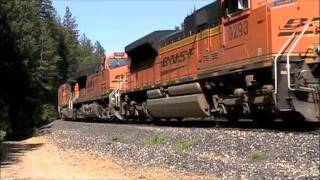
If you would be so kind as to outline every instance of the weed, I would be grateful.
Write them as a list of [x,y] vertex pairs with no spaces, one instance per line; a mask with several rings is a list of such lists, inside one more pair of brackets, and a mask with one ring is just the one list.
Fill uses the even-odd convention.
[[160,133],[161,134],[157,134],[148,139],[143,140],[142,143],[143,144],[153,145],[160,144],[164,143],[169,137],[167,135]]
[[112,141],[115,142],[121,142],[129,140],[131,137],[130,136],[118,135],[114,135],[116,136],[112,136]]
[[251,153],[251,158],[254,160],[261,160],[265,158],[266,156],[264,152],[257,150],[253,150]]
[[196,144],[197,144],[198,141],[196,140],[190,139],[192,140],[187,140],[181,141],[175,144],[174,143],[173,149],[176,151],[183,151],[187,149]]

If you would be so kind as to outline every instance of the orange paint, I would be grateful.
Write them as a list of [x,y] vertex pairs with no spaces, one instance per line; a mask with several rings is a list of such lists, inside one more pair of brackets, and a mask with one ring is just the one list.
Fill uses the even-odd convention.
[[[289,1],[285,0],[281,1],[269,0],[250,0],[250,8],[228,15],[222,16],[220,24],[201,31],[192,36],[161,48],[153,66],[133,73],[128,74],[128,82],[126,90],[130,91],[142,88],[151,88],[149,86],[160,84],[164,85],[169,82],[177,82],[183,79],[192,79],[197,77],[201,74],[213,74],[216,72],[228,69],[235,69],[247,65],[257,63],[272,63],[273,58],[289,37],[290,33],[294,31],[301,31],[306,23],[312,21],[316,21],[308,28],[309,34],[305,35],[294,51],[296,53],[307,54],[311,57],[316,57],[312,48],[319,44],[319,16],[320,9],[319,0],[301,0]],[[175,63],[164,63],[167,57],[179,56],[185,51],[189,51],[194,48],[194,53],[183,61]],[[190,38],[189,43],[182,43],[188,38]],[[222,0],[221,7],[228,1]]]

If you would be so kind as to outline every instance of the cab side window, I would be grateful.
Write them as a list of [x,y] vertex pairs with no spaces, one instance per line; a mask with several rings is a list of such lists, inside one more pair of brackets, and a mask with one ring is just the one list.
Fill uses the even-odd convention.
[[231,15],[237,12],[238,12],[248,9],[250,6],[250,0],[227,0],[226,3],[226,15]]
[[240,10],[244,10],[249,8],[249,1],[251,0],[238,0],[238,9]]

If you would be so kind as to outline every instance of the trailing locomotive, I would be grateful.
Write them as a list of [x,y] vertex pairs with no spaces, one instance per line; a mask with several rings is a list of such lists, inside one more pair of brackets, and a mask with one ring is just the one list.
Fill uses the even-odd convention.
[[[71,81],[62,87],[68,90],[71,94],[64,106],[59,105],[60,112],[66,117],[73,118],[80,118],[91,113],[84,113],[94,111],[93,116],[102,118],[133,119],[149,119],[197,117],[215,117],[222,116],[234,121],[242,117],[260,120],[280,117],[286,120],[296,119],[316,122],[320,122],[320,29],[319,0],[306,1],[300,0],[218,0],[198,10],[186,17],[181,30],[168,30],[156,31],[126,46],[125,51],[128,56],[128,66],[124,66],[120,73],[123,77],[116,86],[106,86],[103,90],[98,83],[94,88],[105,96],[96,96],[90,93],[90,83],[82,86],[87,93],[83,96],[83,100],[74,100],[76,90],[71,89],[72,85]],[[88,82],[93,75],[89,73],[86,77]],[[81,78],[74,81],[80,84]],[[97,76],[101,77],[105,75],[101,73]]]
[[[118,115],[117,113],[119,110],[115,108],[120,98],[120,89],[123,89],[123,83],[127,74],[127,69],[128,62],[126,53],[120,52],[115,52],[113,53],[109,53],[102,61],[74,74],[73,76],[68,79],[66,83],[60,86],[58,92],[58,106],[59,113],[62,118],[87,118],[91,117],[104,118],[111,118]],[[114,103],[115,106],[110,106],[110,103]]]

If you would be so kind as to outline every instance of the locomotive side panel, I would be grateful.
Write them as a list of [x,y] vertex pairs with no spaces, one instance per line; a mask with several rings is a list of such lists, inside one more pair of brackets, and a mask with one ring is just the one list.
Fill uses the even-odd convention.
[[128,73],[127,76],[127,83],[126,83],[127,85],[125,89],[125,90],[130,91],[132,91],[137,88],[137,79],[136,81],[137,77],[136,79],[137,74],[135,73]]
[[138,75],[136,75],[137,79],[136,89],[137,88],[143,87],[143,70],[135,73]]
[[[160,74],[162,83],[174,82],[182,79],[191,78],[191,80],[199,75],[214,74],[218,71],[224,71],[227,69],[233,69],[240,68],[250,63],[257,63],[266,61],[270,62],[263,65],[266,66],[271,66],[271,61],[269,44],[271,43],[269,39],[268,25],[269,23],[267,15],[267,5],[265,4],[254,5],[255,10],[250,6],[246,9],[242,11],[237,11],[232,14],[228,14],[222,17],[222,25],[216,25],[210,28],[202,30],[198,33],[191,36],[168,45],[160,49],[160,56],[157,58],[156,63],[161,65],[161,72]],[[225,1],[222,1],[221,9],[224,5]]]
[[157,71],[160,67],[156,65],[159,54],[158,50],[160,46],[160,40],[161,38],[170,34],[175,31],[171,30],[163,30],[161,31],[155,31],[136,41],[132,43],[125,48],[127,53],[129,57],[129,76],[128,74],[130,80],[129,84],[129,90],[134,90],[138,89],[140,90],[149,86],[153,86],[158,80],[158,84],[162,77]]
[[[223,17],[223,32],[224,46],[222,65],[234,64],[237,68],[250,63],[258,63],[256,62],[272,60],[266,56],[269,54],[268,43],[270,43],[268,37],[268,24],[267,11],[266,4],[261,4],[258,6],[253,6],[249,3],[247,7],[244,7],[244,10],[239,11],[229,12]],[[220,65],[217,63],[216,67]]]
[[[154,80],[154,84],[153,85],[155,86],[161,83],[161,72],[162,64],[158,62],[155,62],[153,69]],[[161,58],[161,55],[159,55],[159,58]]]
[[88,100],[90,99],[97,98],[101,93],[101,86],[100,75],[101,77],[100,73],[95,73],[97,74],[93,74],[87,77],[86,92],[86,96],[84,98]]
[[71,86],[67,83],[62,85],[61,85],[58,90],[58,105],[59,107],[63,107],[68,106],[68,103],[71,96]]
[[148,82],[147,86],[151,86],[155,84],[155,80],[154,73],[155,75],[155,70],[154,65],[151,70],[150,68],[147,72]]
[[208,71],[212,70],[213,67],[219,64],[223,63],[221,59],[221,55],[223,43],[222,44],[221,25],[214,27],[201,33],[201,37],[204,38],[202,47],[199,48],[202,49],[202,56],[198,61],[198,68],[199,74],[205,74],[207,70]]
[[[279,4],[274,2],[270,3],[271,12],[271,16],[272,46],[272,52],[277,54],[281,47],[289,38],[294,32],[297,32],[296,36],[298,36],[304,29],[307,24],[311,22],[310,26],[307,29],[304,36],[293,51],[296,56],[300,54],[297,53],[303,53],[310,56],[315,56],[317,52],[315,52],[319,45],[319,38],[320,28],[319,24],[320,20],[320,2],[317,0],[307,0],[309,1],[301,0],[293,0],[295,1],[290,1]],[[287,15],[290,14],[290,16]]]
[[128,71],[128,66],[126,65],[124,66],[119,67],[109,70],[108,73],[108,80],[110,80],[106,83],[109,84],[109,89],[123,89],[124,87],[123,81],[124,83],[126,76],[126,75]]
[[194,40],[196,36],[191,36],[184,44],[180,45],[179,42],[173,44],[165,49],[160,49],[161,54],[158,59],[157,57],[156,63],[160,65],[161,67],[160,73],[161,79],[161,83],[166,83],[179,80],[188,78],[192,78],[195,74],[197,65],[197,56],[196,47],[198,43]]
[[100,76],[100,80],[101,84],[100,89],[102,93],[108,92],[108,91],[110,88],[110,78],[109,71],[105,70],[103,70],[102,72],[101,70]]

